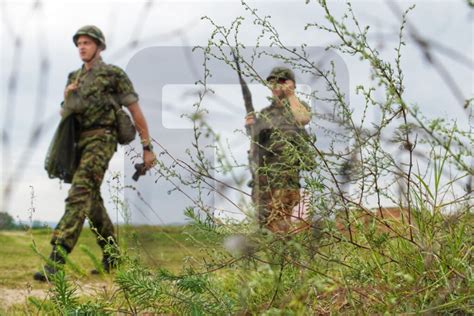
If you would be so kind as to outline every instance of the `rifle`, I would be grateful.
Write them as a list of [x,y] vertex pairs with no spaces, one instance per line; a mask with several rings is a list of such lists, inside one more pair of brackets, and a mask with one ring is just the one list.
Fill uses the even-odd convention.
[[[258,148],[255,128],[255,124],[246,126],[246,133],[250,136],[251,140],[250,149],[248,153],[249,163],[252,178],[251,183],[255,184],[256,169],[258,165],[259,161]],[[252,102],[252,96],[247,84],[242,76],[240,65],[237,56],[232,49],[232,54],[235,62],[241,88],[244,100],[244,103],[247,115],[254,114],[255,112]]]

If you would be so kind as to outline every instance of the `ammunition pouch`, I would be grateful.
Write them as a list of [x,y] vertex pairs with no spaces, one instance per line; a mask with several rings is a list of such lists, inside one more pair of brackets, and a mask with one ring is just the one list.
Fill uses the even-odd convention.
[[118,143],[123,145],[128,144],[134,140],[136,136],[137,131],[129,115],[125,111],[122,106],[117,103],[113,96],[110,96],[110,101],[115,111],[116,118],[117,134]]

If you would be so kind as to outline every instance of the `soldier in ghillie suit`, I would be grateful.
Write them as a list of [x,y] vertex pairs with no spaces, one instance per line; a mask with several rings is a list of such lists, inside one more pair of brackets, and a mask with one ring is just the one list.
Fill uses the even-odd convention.
[[253,143],[251,155],[253,162],[254,176],[252,188],[252,199],[257,209],[260,224],[273,232],[282,233],[288,233],[290,228],[292,214],[292,210],[300,202],[300,170],[304,168],[305,154],[302,148],[308,140],[308,135],[304,128],[311,118],[310,107],[304,102],[299,100],[295,95],[295,75],[290,69],[282,67],[275,67],[267,78],[268,84],[272,91],[272,104],[261,111],[257,117],[252,114],[246,116],[246,126],[253,126]]
[[104,206],[100,191],[102,181],[110,160],[117,148],[117,133],[116,110],[110,102],[115,102],[122,106],[126,106],[131,114],[142,141],[143,147],[143,160],[146,168],[151,168],[156,159],[152,149],[147,124],[138,103],[138,96],[126,73],[117,66],[106,64],[102,61],[100,54],[106,47],[105,39],[100,29],[94,26],[84,26],[77,31],[73,37],[73,41],[77,48],[81,59],[84,63],[81,68],[69,74],[64,94],[65,100],[62,111],[63,116],[73,111],[79,127],[77,143],[77,167],[72,177],[70,189],[66,201],[65,212],[55,229],[51,240],[52,250],[50,257],[51,262],[45,265],[43,270],[34,274],[34,279],[44,281],[50,276],[57,272],[58,266],[65,263],[65,256],[72,251],[79,237],[86,217],[88,218],[92,229],[97,236],[97,241],[103,252],[102,266],[107,273],[116,265],[116,243],[113,225]]

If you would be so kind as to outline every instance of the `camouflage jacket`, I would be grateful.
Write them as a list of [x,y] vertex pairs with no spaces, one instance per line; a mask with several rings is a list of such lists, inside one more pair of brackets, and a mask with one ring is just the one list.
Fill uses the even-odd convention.
[[116,123],[114,107],[111,104],[111,97],[115,99],[118,104],[126,106],[138,101],[138,96],[134,89],[132,84],[127,75],[121,68],[113,65],[105,64],[100,57],[94,63],[90,70],[86,70],[85,66],[69,74],[66,86],[77,81],[78,85],[77,92],[84,104],[84,111],[77,116],[82,131],[87,130],[104,127],[115,127]]
[[[280,187],[293,188],[299,187],[299,173],[301,169],[302,146],[309,136],[304,127],[296,122],[291,110],[287,101],[284,106],[278,106],[274,103],[260,111],[255,126],[255,140],[259,151],[258,155],[257,170],[258,178],[262,185],[268,185],[274,188]],[[309,110],[311,109],[307,103],[300,101]]]

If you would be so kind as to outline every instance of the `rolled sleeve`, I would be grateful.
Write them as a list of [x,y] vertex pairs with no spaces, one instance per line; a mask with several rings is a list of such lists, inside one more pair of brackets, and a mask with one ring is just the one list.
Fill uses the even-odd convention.
[[122,69],[115,67],[116,88],[117,98],[120,104],[124,106],[128,106],[138,101],[139,99],[138,95],[135,91],[133,85],[128,76]]
[[137,94],[135,92],[120,96],[119,100],[121,105],[128,106],[136,102],[138,102],[139,99]]

